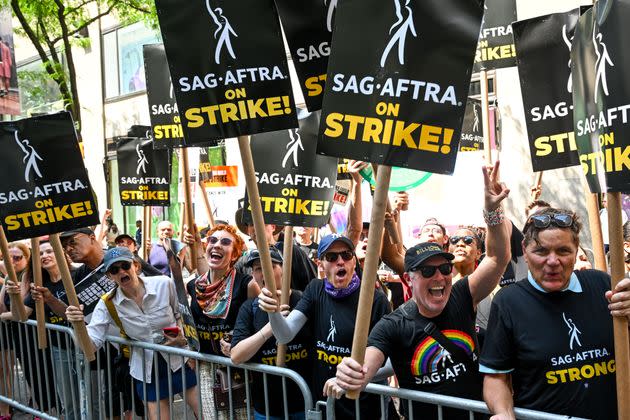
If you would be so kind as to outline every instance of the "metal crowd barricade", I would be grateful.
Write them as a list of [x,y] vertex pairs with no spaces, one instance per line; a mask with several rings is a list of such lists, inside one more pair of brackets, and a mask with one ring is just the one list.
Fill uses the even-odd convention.
[[[413,402],[419,402],[438,406],[438,420],[447,420],[442,413],[443,407],[455,408],[468,411],[470,420],[474,419],[474,413],[485,414],[490,414],[485,402],[406,389],[370,383],[363,392],[380,396],[381,419],[387,419],[387,409],[388,403],[387,398],[395,397],[399,399],[401,408],[403,404],[407,404],[407,410],[409,414],[408,419],[414,420]],[[579,418],[563,415],[558,415],[526,409],[516,408],[515,410],[516,418],[526,420],[587,420]],[[335,399],[330,397],[325,401],[318,401],[317,406],[325,410],[326,414],[326,420],[335,420]],[[356,419],[360,420],[361,418],[357,399],[356,410]],[[422,418],[422,413],[418,413],[418,418]]]

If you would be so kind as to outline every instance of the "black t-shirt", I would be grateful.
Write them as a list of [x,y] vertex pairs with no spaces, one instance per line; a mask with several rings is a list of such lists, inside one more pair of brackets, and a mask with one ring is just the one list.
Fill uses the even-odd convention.
[[[439,316],[432,318],[426,318],[420,314],[414,300],[410,300],[391,314],[386,316],[376,324],[368,339],[368,346],[377,347],[385,356],[390,358],[401,388],[413,389],[427,392],[478,400],[482,400],[482,378],[477,368],[478,346],[475,331],[475,315],[467,276],[454,284],[447,304]],[[470,359],[462,360],[444,350],[436,340],[426,334],[424,329],[429,321],[434,323],[444,336],[466,352]],[[437,407],[433,405],[414,403],[414,413],[422,413],[422,419],[437,418]],[[443,407],[444,419],[469,419],[468,412]],[[474,360],[474,370],[469,364]],[[406,404],[402,405],[406,411]]]
[[508,288],[503,289],[496,295],[492,305],[488,328],[480,363],[489,368],[496,370],[515,369],[511,372],[515,406],[553,413],[595,419],[617,419],[615,384],[615,368],[613,334],[611,318],[604,295],[610,288],[610,276],[594,269],[576,272],[583,291],[579,293],[568,291],[552,293],[544,293],[534,288],[528,280],[523,280]]
[[[49,290],[55,298],[60,299],[65,296],[65,289],[61,280],[53,283],[46,274],[43,279],[43,286]],[[48,305],[44,305],[45,313],[45,321],[48,323],[63,326],[68,326],[69,324],[61,317],[52,311]],[[51,344],[62,348],[66,348],[66,343],[64,337],[65,334],[58,334],[51,330]],[[34,310],[32,316],[35,316],[35,302],[30,294],[29,294],[24,301],[24,305]]]
[[[321,397],[325,382],[336,375],[336,368],[343,358],[351,355],[351,349],[359,298],[359,290],[344,298],[334,300],[325,290],[324,281],[320,279],[312,279],[308,285],[295,309],[303,313],[311,323],[311,329],[313,336],[313,349],[308,352],[312,355],[313,372],[311,390],[314,398]],[[385,295],[375,290],[371,316],[370,329],[386,314],[390,312],[390,306]],[[361,418],[376,418],[380,411],[379,397],[361,393]],[[355,401],[342,398],[336,402],[336,411],[338,418],[355,417]]]
[[232,299],[227,315],[225,319],[217,318],[210,318],[204,314],[198,303],[195,290],[195,281],[190,281],[187,285],[187,293],[191,296],[190,307],[197,328],[200,344],[200,351],[204,353],[213,354],[224,356],[220,351],[220,342],[224,334],[233,330],[240,307],[247,299],[247,287],[252,276],[245,275],[237,271],[234,282],[232,295]]
[[311,260],[313,259],[317,256],[318,244],[314,242],[312,242],[308,245],[306,245],[300,244],[296,242],[296,243],[304,252]]
[[[242,305],[237,318],[232,341],[232,347],[236,346],[239,342],[246,339],[260,331],[269,321],[268,314],[258,308],[258,298],[249,299]],[[286,367],[295,371],[305,378],[309,378],[311,367],[308,357],[308,347],[310,343],[309,327],[305,327],[287,346],[286,359]],[[284,405],[278,401],[283,401],[282,387],[282,379],[278,377],[267,376],[267,385],[270,416],[284,416]],[[259,363],[274,366],[276,365],[277,344],[275,338],[271,337],[248,362]],[[287,390],[288,413],[304,412],[304,404],[302,393],[292,380],[286,380]],[[260,413],[265,413],[265,398],[263,376],[259,373],[254,373],[253,389],[252,393],[254,409]],[[293,290],[291,295],[289,304],[292,309],[301,298],[301,292]]]
[[[317,271],[315,265],[310,259],[307,253],[294,241],[293,247],[291,273],[291,288],[302,291],[305,290],[310,280],[317,277]],[[283,251],[283,242],[279,242],[274,246],[282,253]]]

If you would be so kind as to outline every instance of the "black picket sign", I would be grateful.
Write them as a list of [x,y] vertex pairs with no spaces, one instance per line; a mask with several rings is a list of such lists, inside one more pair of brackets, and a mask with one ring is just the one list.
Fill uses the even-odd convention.
[[159,149],[185,146],[185,142],[177,105],[174,94],[166,54],[162,43],[143,45],[143,51],[147,88],[147,95],[150,113],[151,125],[154,140],[153,147]]
[[[256,135],[252,136],[251,145],[264,219],[267,224],[319,227],[327,223],[332,207],[337,171],[337,159],[316,155],[317,136],[320,117],[319,112],[309,113],[303,109],[299,114],[300,128]],[[249,210],[244,210],[243,218],[251,224],[251,215]],[[244,209],[249,209],[247,200]]]
[[8,240],[11,241],[41,236],[98,224],[98,211],[79,147],[76,133],[71,116],[67,111],[55,114],[41,116],[8,122],[0,122],[0,142],[3,155],[2,174],[0,178],[0,217]]
[[188,2],[184,5],[178,0],[156,0],[157,11],[180,115],[182,128],[187,146],[207,146],[210,141],[226,138],[298,127],[290,77],[278,19],[273,0],[211,0]]
[[307,108],[311,112],[321,109],[331,44],[332,31],[334,26],[334,16],[337,5],[337,0],[305,0],[301,1],[287,0],[275,0],[283,26]]
[[591,192],[615,192],[630,193],[630,81],[627,76],[630,71],[630,57],[627,53],[628,23],[630,19],[630,0],[619,0],[615,1],[600,1],[579,18],[572,46],[571,59],[573,82],[574,128],[580,163],[589,185]]
[[156,150],[153,145],[153,139],[145,137],[125,137],[117,139],[117,154],[119,181],[120,203],[124,206],[170,206],[170,150]]
[[459,152],[474,151],[484,150],[481,101],[479,99],[468,98],[463,121],[459,146]]
[[487,70],[511,67],[516,66],[516,53],[513,41],[511,23],[517,20],[516,9],[516,0],[485,0],[483,21],[479,34],[479,38],[475,57],[474,72],[479,72],[482,68]]
[[[346,0],[338,4],[322,114],[318,153],[445,174],[453,173],[472,67],[482,14],[482,8],[477,1],[463,0],[444,1],[440,0]],[[364,30],[369,21],[369,31]]]
[[573,115],[572,78],[570,64],[570,52],[575,28],[580,12],[578,8],[568,12],[547,15],[512,23],[517,54],[517,63],[525,112],[532,166],[535,172],[577,165],[579,161],[573,127]]

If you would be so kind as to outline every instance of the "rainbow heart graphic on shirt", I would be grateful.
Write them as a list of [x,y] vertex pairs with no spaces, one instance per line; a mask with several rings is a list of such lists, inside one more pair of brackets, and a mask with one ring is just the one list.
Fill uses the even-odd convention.
[[[432,337],[428,336],[417,346],[411,361],[411,374],[417,376],[424,375],[439,370],[440,363],[444,364],[446,358],[450,358],[450,354],[439,345]],[[443,330],[442,334],[450,340],[456,345],[461,348],[469,355],[473,353],[475,346],[473,339],[467,334],[458,330]]]

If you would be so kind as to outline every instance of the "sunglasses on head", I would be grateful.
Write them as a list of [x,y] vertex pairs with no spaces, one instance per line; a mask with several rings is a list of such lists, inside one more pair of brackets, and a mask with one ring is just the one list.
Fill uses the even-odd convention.
[[11,257],[12,261],[20,261],[25,257],[22,255],[12,255]]
[[540,229],[549,227],[552,224],[558,227],[572,227],[574,220],[571,214],[558,213],[560,214],[547,214],[537,215],[537,214],[530,216],[527,223],[528,227],[532,225],[535,227]]
[[466,245],[471,245],[474,241],[475,240],[474,236],[470,235],[465,235],[467,236],[454,236],[449,239],[450,243],[453,245],[457,244],[461,239]]
[[353,258],[354,254],[352,251],[346,250],[347,251],[337,252],[328,252],[324,254],[324,259],[328,262],[335,262],[337,261],[339,256],[345,261],[349,261]]
[[115,275],[122,269],[123,270],[129,270],[131,267],[132,263],[128,261],[124,261],[117,265],[113,265],[108,269],[108,273]]
[[442,275],[447,275],[452,273],[453,263],[444,263],[437,266],[433,266],[429,265],[419,266],[411,271],[419,271],[422,276],[426,278],[430,278],[435,274],[438,269]]
[[219,238],[212,236],[208,237],[208,242],[213,245],[217,243],[219,241],[222,246],[227,246],[232,245],[233,241],[231,238],[225,237],[219,239]]

